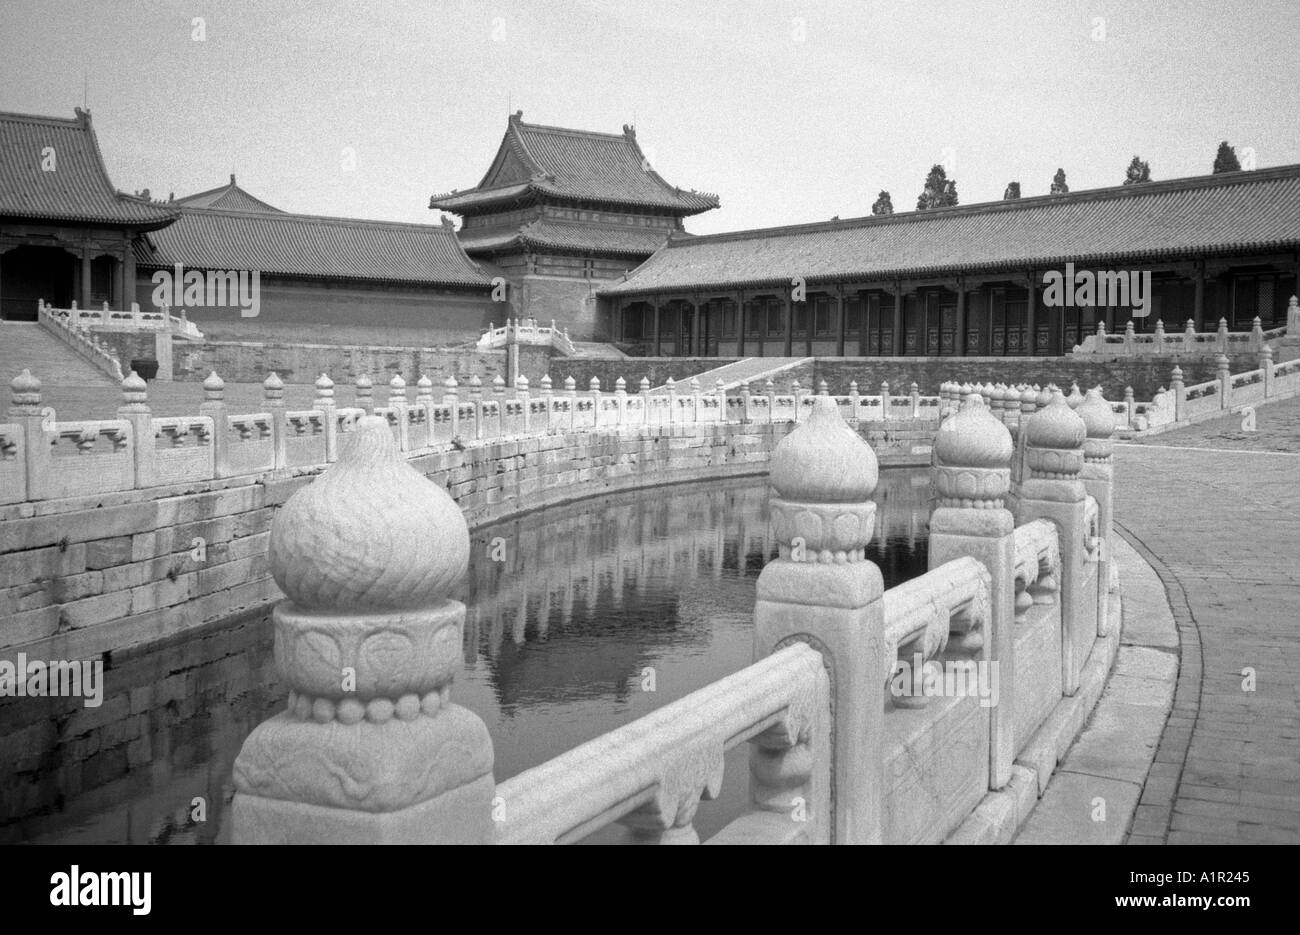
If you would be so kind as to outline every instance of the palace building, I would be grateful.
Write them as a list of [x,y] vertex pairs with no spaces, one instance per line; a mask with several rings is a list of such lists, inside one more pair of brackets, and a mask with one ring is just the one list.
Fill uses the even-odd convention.
[[1136,331],[1148,331],[1161,319],[1169,331],[1181,331],[1190,318],[1198,331],[1213,330],[1223,317],[1233,330],[1248,330],[1257,315],[1265,329],[1286,323],[1287,298],[1295,292],[1300,256],[1300,166],[1296,165],[974,205],[695,237],[675,237],[623,280],[600,289],[604,335],[635,354],[682,356],[844,356],[1058,355],[1069,351],[1102,322],[1109,331],[1122,331],[1134,313],[1130,306],[1045,307],[1044,275],[1050,271],[1151,272],[1150,314],[1134,320]]
[[424,345],[475,340],[492,320],[507,316],[492,300],[490,276],[464,252],[450,224],[410,224],[286,213],[239,188],[232,176],[228,185],[164,203],[116,191],[108,177],[88,111],[78,109],[73,119],[9,113],[0,114],[0,317],[34,321],[40,298],[55,306],[152,306],[157,271],[257,271],[261,297],[256,318],[245,317],[237,301],[185,309],[208,337]]
[[466,252],[509,282],[514,313],[542,320],[554,319],[568,327],[576,337],[589,338],[598,331],[596,291],[603,283],[620,278],[649,258],[671,237],[683,234],[683,219],[719,207],[717,196],[673,187],[650,166],[639,145],[634,128],[625,125],[621,134],[600,133],[524,123],[522,110],[509,117],[506,131],[490,168],[475,188],[432,197],[429,207],[458,215],[464,220],[458,236]]

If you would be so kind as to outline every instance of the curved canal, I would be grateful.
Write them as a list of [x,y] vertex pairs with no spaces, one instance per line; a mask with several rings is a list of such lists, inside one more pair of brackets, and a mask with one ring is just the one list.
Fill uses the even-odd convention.
[[[452,689],[452,699],[478,713],[489,726],[496,750],[496,777],[502,780],[742,668],[751,661],[751,619],[757,575],[777,550],[768,530],[766,478],[740,478],[622,493],[540,511],[473,531],[470,573],[459,597],[467,604],[464,668]],[[104,673],[105,693],[99,708],[84,708],[78,699],[0,699],[0,755],[9,766],[0,786],[0,842],[224,843],[230,838],[231,765],[251,727],[281,708],[286,698],[272,666],[269,614],[264,612],[111,660]],[[882,567],[886,588],[925,571],[928,480],[925,470],[882,470],[876,534],[868,555]],[[728,754],[723,795],[701,807],[697,826],[705,837],[744,809],[748,794],[747,751],[743,747]],[[619,832],[609,828],[597,838],[608,840]]]

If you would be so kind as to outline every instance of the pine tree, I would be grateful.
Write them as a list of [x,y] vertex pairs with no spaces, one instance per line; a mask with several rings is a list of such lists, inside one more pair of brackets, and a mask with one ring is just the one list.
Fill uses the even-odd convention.
[[1142,160],[1135,154],[1126,171],[1126,177],[1123,183],[1126,185],[1144,183],[1150,181],[1150,169],[1148,163]]
[[1050,194],[1064,194],[1069,192],[1069,188],[1066,181],[1066,175],[1063,168],[1058,168],[1053,178],[1050,189]]
[[871,211],[872,215],[892,215],[894,211],[892,204],[890,193],[888,191],[882,190],[873,205]]
[[1212,173],[1217,174],[1222,172],[1241,171],[1241,165],[1233,147],[1225,140],[1220,143],[1214,162]]
[[918,198],[917,210],[927,210],[940,207],[954,206],[958,204],[958,197],[955,180],[946,179],[946,173],[942,165],[934,164],[927,176],[922,193]]
[[1007,186],[1004,192],[1003,200],[1013,200],[1021,198],[1020,183],[1017,181],[1011,181]]

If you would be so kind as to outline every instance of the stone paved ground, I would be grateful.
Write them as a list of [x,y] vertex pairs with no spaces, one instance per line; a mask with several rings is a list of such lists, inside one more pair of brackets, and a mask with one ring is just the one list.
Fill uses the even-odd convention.
[[[1300,398],[1259,407],[1256,434],[1242,432],[1239,414],[1116,447],[1116,519],[1163,580],[1179,631],[1182,655],[1173,708],[1145,783],[1129,837],[1129,843],[1300,843],[1300,482]],[[1254,691],[1244,690],[1247,669],[1254,671]]]

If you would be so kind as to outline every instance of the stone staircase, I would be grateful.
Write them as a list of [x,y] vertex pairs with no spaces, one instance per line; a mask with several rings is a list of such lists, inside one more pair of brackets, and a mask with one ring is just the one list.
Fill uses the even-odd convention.
[[116,384],[107,375],[38,323],[0,321],[0,376],[6,384],[24,369],[29,369],[46,386],[109,387],[116,389]]
[[603,359],[627,359],[628,355],[611,344],[600,342],[586,342],[572,341],[573,353],[567,356],[572,358]]
[[[814,357],[747,357],[701,373],[696,376],[702,388],[713,390],[720,378],[724,389],[730,390],[747,383],[761,383],[767,379],[814,361]],[[651,393],[660,393],[667,392],[666,384],[652,389]],[[684,383],[689,383],[689,378],[675,384],[680,389]]]

